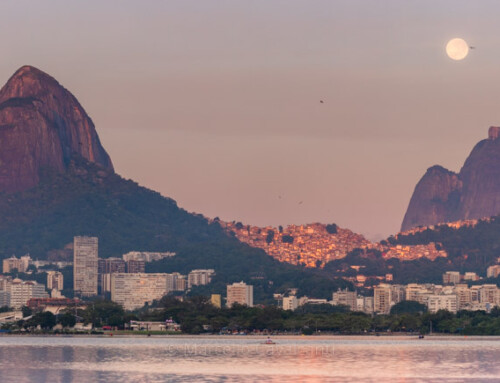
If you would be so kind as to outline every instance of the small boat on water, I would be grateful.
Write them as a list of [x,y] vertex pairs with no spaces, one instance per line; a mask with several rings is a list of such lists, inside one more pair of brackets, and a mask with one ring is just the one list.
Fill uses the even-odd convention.
[[268,345],[272,345],[276,344],[275,342],[270,339],[270,337],[269,337],[261,344]]

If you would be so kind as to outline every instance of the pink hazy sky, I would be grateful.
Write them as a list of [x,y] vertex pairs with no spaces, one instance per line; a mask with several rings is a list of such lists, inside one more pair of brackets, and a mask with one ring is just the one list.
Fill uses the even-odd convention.
[[[269,0],[229,1],[34,1],[10,0],[0,2],[0,82],[5,82],[16,69],[25,64],[35,65],[55,77],[78,98],[91,117],[118,173],[177,200],[180,206],[191,212],[258,225],[283,225],[315,222],[336,223],[376,239],[398,231],[414,186],[427,168],[437,163],[457,172],[474,144],[486,136],[488,126],[500,124],[500,30],[498,1],[319,1]],[[447,40],[460,36],[476,47],[464,61],[454,62],[444,54]]]

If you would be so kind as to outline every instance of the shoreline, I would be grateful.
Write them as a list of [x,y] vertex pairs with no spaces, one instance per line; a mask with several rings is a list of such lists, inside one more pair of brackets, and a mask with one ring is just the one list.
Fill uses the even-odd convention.
[[425,335],[423,339],[414,334],[386,334],[378,336],[371,334],[358,334],[354,335],[340,334],[300,335],[285,334],[267,335],[256,334],[240,335],[200,334],[161,334],[157,333],[153,334],[140,334],[113,332],[108,332],[101,334],[77,333],[62,333],[58,334],[44,333],[4,333],[0,334],[0,338],[21,337],[43,337],[47,338],[51,337],[58,338],[70,337],[81,338],[146,338],[195,339],[248,339],[265,340],[269,337],[273,340],[302,340],[306,341],[319,340],[366,340],[366,339],[383,341],[384,340],[416,340],[420,341],[433,340],[496,340],[500,341],[500,335],[467,335],[445,334],[437,334]]

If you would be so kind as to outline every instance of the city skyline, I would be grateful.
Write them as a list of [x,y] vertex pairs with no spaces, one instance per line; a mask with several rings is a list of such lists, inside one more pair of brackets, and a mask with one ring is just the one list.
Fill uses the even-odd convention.
[[[29,63],[49,73],[76,95],[93,120],[118,173],[174,199],[187,211],[258,226],[333,222],[376,240],[398,231],[415,184],[429,166],[439,164],[457,172],[475,143],[484,138],[488,126],[500,124],[496,78],[498,73],[500,28],[494,18],[500,6],[496,2],[426,1],[414,4],[386,1],[375,4],[365,1],[319,1],[312,4],[300,1],[248,2],[147,2],[139,6],[133,1],[77,4],[55,1],[48,4],[8,1],[0,4],[0,29],[6,35],[15,30],[17,38],[0,42],[4,58],[0,64],[0,78],[3,84],[18,67]],[[446,42],[459,36],[475,47],[463,61],[454,61],[445,55]]]

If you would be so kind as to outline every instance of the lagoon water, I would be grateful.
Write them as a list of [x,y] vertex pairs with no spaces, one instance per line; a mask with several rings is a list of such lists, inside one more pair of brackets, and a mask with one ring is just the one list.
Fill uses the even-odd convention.
[[78,336],[74,337],[54,336],[1,336],[0,341],[0,382],[234,382],[406,382],[487,382],[500,381],[500,337],[427,337],[421,341],[413,337],[336,337],[332,336],[288,337],[274,337],[275,345],[261,344],[266,338],[251,336],[172,336],[146,337],[138,336],[118,337]]

